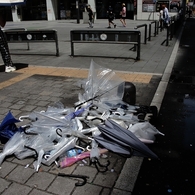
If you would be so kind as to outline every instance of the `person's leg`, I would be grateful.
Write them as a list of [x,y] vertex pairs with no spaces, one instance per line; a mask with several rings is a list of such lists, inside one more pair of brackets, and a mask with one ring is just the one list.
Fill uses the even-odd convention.
[[109,20],[108,18],[108,27],[106,28],[111,28],[110,18]]
[[93,19],[90,15],[89,20],[89,27],[92,28],[93,28]]
[[123,26],[126,27],[126,21],[124,16],[123,19]]
[[5,72],[11,72],[16,70],[11,59],[11,56],[9,52],[9,48],[4,34],[2,30],[0,28],[0,50],[4,64],[5,64]]
[[124,25],[122,17],[121,16],[120,20],[122,24],[123,25]]
[[114,27],[115,28],[116,28],[116,24],[112,21],[111,22]]

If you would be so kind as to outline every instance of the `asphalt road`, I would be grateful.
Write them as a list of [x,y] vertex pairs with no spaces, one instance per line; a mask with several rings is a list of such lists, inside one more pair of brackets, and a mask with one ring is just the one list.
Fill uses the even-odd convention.
[[157,143],[151,146],[152,150],[156,152],[162,160],[158,162],[152,160],[144,159],[133,193],[133,195],[146,195],[144,194],[161,195],[171,194],[178,195],[191,195],[195,193],[194,177],[195,173],[195,133],[194,129],[195,123],[195,68],[195,60],[194,56],[195,50],[195,18],[191,18],[186,21],[181,39],[180,44],[170,79],[167,88],[161,107],[156,125],[161,132],[165,133],[165,137],[159,136],[157,139]]

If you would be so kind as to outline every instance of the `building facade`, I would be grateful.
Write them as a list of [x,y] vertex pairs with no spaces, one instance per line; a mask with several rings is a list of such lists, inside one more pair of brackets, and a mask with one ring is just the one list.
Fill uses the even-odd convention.
[[[92,8],[95,13],[95,17],[98,19],[103,19],[107,18],[107,8],[111,5],[114,11],[117,19],[119,15],[121,8],[122,3],[126,3],[127,13],[127,19],[150,20],[154,20],[158,19],[158,15],[160,7],[162,3],[168,5],[168,9],[170,5],[170,0],[121,0],[123,1],[115,0],[27,0],[26,5],[7,7],[8,11],[8,20],[13,21],[20,21],[43,20],[49,20],[47,21],[70,19],[77,19],[75,18],[83,19],[83,14],[86,10],[86,4],[90,4]],[[178,2],[180,0],[173,0]],[[79,16],[78,15],[79,12]]]

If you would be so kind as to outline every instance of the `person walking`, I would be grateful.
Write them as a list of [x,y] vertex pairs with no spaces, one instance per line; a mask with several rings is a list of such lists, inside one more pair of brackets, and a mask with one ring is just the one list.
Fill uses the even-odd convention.
[[163,15],[163,10],[161,9],[159,13],[159,22],[160,26],[159,27],[162,32],[163,29],[163,21],[164,23]]
[[122,9],[120,13],[120,20],[124,27],[126,27],[126,20],[125,22],[126,16],[126,7],[124,2],[122,5]]
[[164,5],[162,5],[163,15],[164,24],[163,25],[164,27],[168,27],[170,18],[169,17],[169,12],[166,6]]
[[114,27],[115,29],[116,27],[116,25],[113,21],[115,17],[115,13],[114,15],[113,10],[111,6],[110,5],[107,12],[108,18],[108,28],[111,28],[111,23]]
[[13,65],[13,64],[10,54],[8,45],[4,32],[3,33],[2,28],[5,26],[6,22],[6,11],[4,7],[0,7],[0,50],[2,57],[5,67],[5,71],[6,73],[15,71],[16,69]]
[[93,26],[94,14],[92,9],[90,5],[87,5],[87,10],[89,18],[89,28],[93,28]]

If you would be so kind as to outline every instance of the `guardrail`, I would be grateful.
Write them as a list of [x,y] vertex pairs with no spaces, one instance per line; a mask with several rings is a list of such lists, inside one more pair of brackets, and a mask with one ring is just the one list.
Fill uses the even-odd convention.
[[142,28],[140,27],[145,27],[144,34],[144,44],[148,43],[147,42],[147,24],[141,24],[143,25],[139,25],[134,28],[135,29]]
[[166,31],[167,29],[166,38],[161,44],[162,46],[165,42],[167,47],[169,44],[169,40],[172,40],[173,36],[176,31],[176,30],[181,24],[182,23],[180,19],[178,19],[174,16],[175,17],[171,17],[170,22],[171,23],[167,26]]
[[157,34],[157,21],[152,21],[149,25],[149,34],[148,41],[151,41],[151,34],[152,28],[152,24],[154,24],[154,38]]
[[57,31],[55,30],[29,30],[22,28],[18,28],[20,29],[10,29],[4,30],[5,35],[8,43],[27,43],[28,48],[26,49],[30,50],[30,43],[36,43],[40,42],[44,43],[49,42],[55,42],[56,48],[56,56],[59,56],[59,51],[58,40]]
[[137,51],[137,55],[135,59],[138,60],[140,60],[140,43],[141,35],[140,31],[131,31],[125,30],[121,31],[117,30],[95,30],[91,29],[89,30],[74,30],[70,31],[71,41],[71,56],[75,56],[74,51],[74,44],[77,43],[97,43],[102,44],[100,43],[113,44],[133,44],[134,46],[134,51]]

